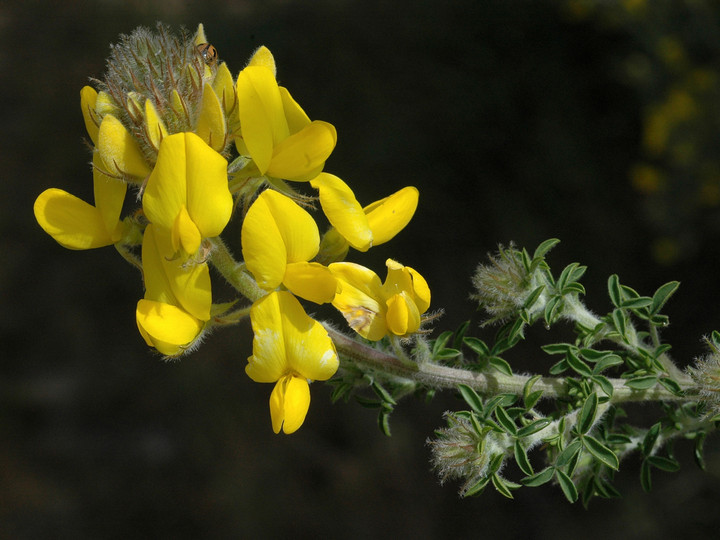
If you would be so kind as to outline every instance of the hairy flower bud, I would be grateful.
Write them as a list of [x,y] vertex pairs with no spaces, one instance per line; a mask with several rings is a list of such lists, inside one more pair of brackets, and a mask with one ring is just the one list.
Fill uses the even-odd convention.
[[[100,92],[94,110],[86,111],[86,125],[90,119],[99,127],[107,115],[112,115],[127,132],[127,136],[137,148],[137,153],[151,170],[155,163],[161,140],[170,134],[182,132],[195,132],[213,149],[222,153],[231,138],[228,127],[235,103],[232,79],[224,63],[218,64],[216,48],[207,43],[202,25],[193,37],[186,34],[175,36],[162,24],[158,24],[155,32],[141,26],[130,34],[121,36],[119,43],[112,45],[104,81],[97,81]],[[111,162],[103,155],[108,171],[117,176],[136,176]],[[97,142],[98,150],[103,154],[103,140]],[[91,135],[94,129],[90,126],[88,130]]]
[[694,366],[687,370],[697,386],[697,390],[701,398],[708,406],[711,415],[720,413],[720,350],[712,341],[708,340],[708,344],[711,349],[711,353],[697,360]]
[[533,282],[533,275],[529,273],[523,262],[521,253],[511,244],[507,249],[500,245],[497,255],[489,255],[490,264],[479,264],[472,279],[476,294],[470,296],[474,299],[491,315],[493,320],[504,320],[514,316],[523,305],[536,286]]
[[507,435],[494,431],[490,428],[481,428],[464,416],[446,411],[445,416],[449,428],[436,430],[436,439],[428,440],[432,453],[432,463],[440,479],[441,484],[450,479],[458,479],[464,481],[459,491],[460,495],[464,496],[479,483],[498,471],[501,465],[497,465],[491,470],[491,464],[501,456],[505,455],[513,443]]

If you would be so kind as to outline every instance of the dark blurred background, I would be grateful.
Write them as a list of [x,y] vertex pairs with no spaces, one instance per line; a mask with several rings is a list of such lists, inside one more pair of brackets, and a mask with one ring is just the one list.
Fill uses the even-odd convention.
[[[315,383],[310,412],[303,428],[291,437],[272,434],[267,403],[271,386],[252,383],[243,372],[252,339],[248,324],[214,334],[198,352],[178,363],[164,363],[149,352],[134,326],[134,308],[142,293],[139,275],[109,248],[83,252],[66,251],[40,230],[32,216],[33,199],[45,188],[58,187],[92,201],[92,186],[79,103],[79,88],[103,74],[110,43],[139,25],[153,26],[157,20],[192,30],[203,21],[209,38],[236,75],[257,45],[266,44],[276,56],[279,78],[312,118],[334,123],[339,143],[326,168],[350,183],[364,204],[411,183],[419,187],[422,199],[414,220],[399,237],[358,260],[384,274],[384,258],[391,256],[419,270],[432,286],[434,307],[447,309],[437,329],[453,329],[465,319],[482,320],[468,299],[472,269],[501,242],[532,248],[550,236],[563,240],[548,258],[557,270],[574,260],[590,266],[585,278],[588,305],[600,313],[609,309],[605,279],[613,273],[645,295],[673,278],[683,285],[666,309],[673,323],[664,334],[683,367],[704,351],[700,336],[720,327],[718,268],[720,230],[719,73],[720,11],[717,2],[569,1],[521,2],[465,0],[384,2],[379,0],[261,1],[118,0],[61,2],[0,1],[1,212],[0,316],[3,348],[0,379],[0,538],[236,537],[367,537],[640,538],[715,537],[720,523],[720,442],[710,436],[705,474],[693,464],[689,442],[677,444],[681,473],[655,475],[653,493],[642,493],[636,460],[624,462],[616,480],[623,499],[593,501],[588,510],[567,503],[558,488],[521,489],[510,502],[491,489],[479,498],[459,500],[455,485],[439,486],[430,468],[426,440],[442,422],[442,411],[461,406],[451,394],[429,402],[401,402],[391,420],[393,436],[387,439],[377,430],[375,414],[352,403],[329,404],[330,387]],[[550,359],[529,347],[509,359],[520,369],[543,371]],[[555,334],[533,328],[528,338],[552,343]],[[240,236],[237,226],[226,231],[231,243]]]

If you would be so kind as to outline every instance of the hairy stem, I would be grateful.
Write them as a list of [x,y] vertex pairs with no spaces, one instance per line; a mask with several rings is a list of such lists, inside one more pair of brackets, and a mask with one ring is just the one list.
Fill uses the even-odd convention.
[[[521,395],[525,385],[532,376],[516,374],[510,376],[499,373],[481,373],[427,362],[410,366],[395,356],[358,342],[353,339],[330,327],[326,327],[336,346],[342,360],[351,362],[391,376],[408,379],[434,388],[443,389],[456,388],[458,384],[464,384],[483,394],[491,394],[508,393]],[[659,384],[645,390],[638,390],[627,387],[623,379],[610,379],[614,389],[612,403],[647,401],[687,401],[687,398],[675,395]],[[545,398],[565,398],[571,396],[563,378],[542,377],[534,383],[533,390],[542,390]]]

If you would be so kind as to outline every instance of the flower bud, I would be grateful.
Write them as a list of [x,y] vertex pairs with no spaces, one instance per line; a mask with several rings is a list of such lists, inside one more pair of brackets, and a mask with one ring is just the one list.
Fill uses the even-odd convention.
[[463,497],[469,490],[499,469],[490,470],[490,465],[498,456],[506,454],[513,444],[508,435],[494,431],[488,427],[481,428],[466,417],[446,411],[445,416],[449,428],[436,430],[436,439],[428,440],[432,453],[432,463],[440,479],[441,484],[450,479],[457,479],[465,481],[458,492]]

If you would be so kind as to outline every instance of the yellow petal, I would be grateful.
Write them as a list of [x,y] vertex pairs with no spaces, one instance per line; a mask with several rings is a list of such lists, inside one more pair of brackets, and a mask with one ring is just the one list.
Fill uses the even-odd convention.
[[411,274],[413,282],[413,292],[414,294],[413,299],[418,308],[418,309],[421,314],[427,311],[430,305],[431,299],[431,293],[428,285],[425,279],[416,271],[410,267],[406,267],[408,272]]
[[319,190],[319,198],[323,211],[332,225],[355,249],[365,252],[373,245],[373,234],[370,229],[366,215],[348,185],[336,176],[326,173],[321,173],[310,182],[313,187]]
[[276,66],[273,55],[268,48],[264,46],[260,46],[253,54],[248,62],[248,66],[262,66],[268,69],[272,72],[274,78],[276,75]]
[[327,380],[337,371],[339,363],[335,347],[326,330],[321,324],[307,315],[297,299],[292,294],[285,292],[273,293],[279,296],[279,306],[282,317],[283,340],[288,367],[291,372],[311,380]]
[[121,230],[120,216],[122,209],[127,189],[127,184],[114,178],[108,177],[100,171],[103,165],[98,153],[94,151],[93,158],[93,177],[95,205],[101,216],[106,230],[112,239],[114,243],[120,240]]
[[381,339],[387,332],[385,317],[386,307],[383,300],[383,288],[379,278],[374,272],[362,266],[352,263],[341,262],[329,265],[330,270],[340,283],[341,290],[336,296],[332,303],[343,315],[351,328],[367,339],[374,341]]
[[241,242],[243,255],[247,268],[253,275],[259,286],[266,290],[271,290],[280,285],[283,279],[287,263],[287,253],[285,242],[267,202],[267,198],[262,195],[251,205],[244,219],[241,232]]
[[408,186],[389,196],[368,206],[364,210],[367,215],[368,223],[373,235],[373,245],[379,245],[390,240],[406,226],[412,218],[417,207],[419,194],[417,188]]
[[155,149],[159,150],[162,139],[168,136],[168,132],[163,121],[160,117],[153,103],[149,98],[145,102],[145,129],[149,140]]
[[146,215],[151,222],[168,231],[171,230],[182,207],[185,206],[202,237],[213,237],[220,234],[229,220],[232,210],[232,198],[227,185],[227,163],[225,159],[209,147],[194,133],[187,132],[170,135],[162,140],[157,163],[148,181],[143,197],[143,208]]
[[283,284],[294,294],[307,300],[320,304],[332,302],[338,288],[337,281],[328,268],[318,263],[302,262],[288,264],[286,270],[283,280]]
[[273,151],[276,143],[288,137],[289,131],[284,114],[281,96],[278,86],[273,74],[267,67],[251,65],[241,71],[236,82],[236,88],[242,137],[243,141],[261,174],[265,174],[273,157]]
[[143,179],[150,173],[150,169],[143,155],[137,142],[121,122],[115,116],[108,114],[103,119],[99,127],[97,147],[101,157],[107,168],[108,172],[115,174],[127,175],[138,178]]
[[300,131],[312,122],[311,120],[300,106],[292,97],[287,89],[281,86],[279,86],[280,90],[284,113],[287,121],[290,133],[295,133]]
[[185,254],[191,256],[195,254],[199,248],[202,240],[202,237],[197,227],[190,217],[185,207],[186,206],[182,206],[180,211],[177,216],[171,232],[171,237],[174,250],[178,251],[181,247]]
[[99,128],[99,119],[95,111],[96,104],[98,95],[96,90],[89,86],[86,86],[82,88],[80,95],[81,97],[81,108],[86,129],[90,138],[94,145],[97,145],[97,141]]
[[246,373],[254,382],[275,382],[287,372],[289,366],[286,356],[283,329],[283,323],[280,303],[282,295],[274,292],[261,298],[254,303],[250,312],[251,323],[254,335],[253,342],[253,355],[248,358],[248,363],[246,367]]
[[110,114],[116,115],[118,111],[118,106],[111,96],[105,91],[100,91],[97,95],[95,107],[95,112],[98,118],[102,119],[105,115]]
[[205,44],[208,42],[205,34],[204,27],[203,23],[199,23],[198,26],[195,36],[194,40],[194,44],[197,46],[198,45]]
[[307,381],[289,374],[277,382],[270,398],[271,419],[274,433],[279,433],[281,426],[284,434],[291,434],[301,427],[309,409],[310,399],[310,393]]
[[295,181],[304,181],[312,179],[322,168],[335,147],[337,140],[336,130],[332,124],[320,121],[314,121],[300,131],[278,142],[275,146],[271,161],[265,172],[270,176]]
[[392,296],[387,300],[387,311],[386,320],[389,331],[396,335],[401,336],[414,333],[419,329],[420,321],[420,314],[414,302],[408,297],[407,293],[403,292]]
[[308,213],[289,198],[273,190],[266,190],[256,200],[250,208],[244,220],[241,235],[243,253],[246,264],[260,286],[267,290],[273,289],[281,283],[284,277],[287,263],[309,261],[317,254],[319,247],[319,232],[313,219]]
[[236,95],[232,76],[225,62],[222,62],[219,66],[214,80],[212,84],[213,89],[221,104],[226,115],[229,115],[231,111],[235,108]]
[[146,299],[174,305],[181,308],[199,320],[206,321],[210,319],[210,312],[212,301],[211,283],[208,266],[204,263],[197,263],[193,264],[178,257],[170,258],[166,255],[172,249],[169,235],[164,235],[151,224],[146,227],[143,239],[142,254],[142,259]]
[[206,82],[203,88],[203,94],[196,129],[196,133],[213,149],[219,152],[222,151],[225,146],[227,134],[224,110],[218,97],[210,84]]
[[34,213],[39,225],[61,245],[67,248],[76,250],[97,248],[113,244],[113,237],[106,229],[103,217],[97,208],[60,189],[50,188],[39,195],[34,204]]
[[148,338],[160,352],[169,356],[173,356],[183,352],[199,335],[204,327],[204,323],[176,306],[144,299],[138,302],[136,312],[136,322],[147,343]]

